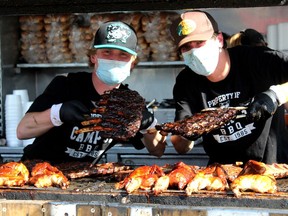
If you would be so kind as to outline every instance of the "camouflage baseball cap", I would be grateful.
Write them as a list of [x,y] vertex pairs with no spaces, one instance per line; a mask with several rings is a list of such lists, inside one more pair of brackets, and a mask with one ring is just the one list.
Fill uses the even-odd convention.
[[218,24],[210,14],[204,11],[198,10],[192,10],[194,11],[189,11],[182,13],[180,17],[172,24],[171,31],[172,35],[174,39],[177,44],[178,48],[182,46],[184,44],[191,41],[202,41],[210,39],[214,33],[214,32],[218,32]]

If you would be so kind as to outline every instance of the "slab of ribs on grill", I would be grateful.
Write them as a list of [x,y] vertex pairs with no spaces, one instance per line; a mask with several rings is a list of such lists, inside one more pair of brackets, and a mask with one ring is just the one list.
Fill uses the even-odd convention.
[[239,113],[239,109],[235,108],[217,108],[213,109],[208,109],[207,111],[203,111],[195,114],[182,120],[171,122],[164,123],[160,125],[155,126],[156,130],[159,130],[162,135],[166,135],[170,133],[174,135],[180,135],[184,137],[189,138],[198,137],[219,128],[227,123],[231,120],[236,118],[238,113]]
[[77,134],[94,131],[100,131],[101,137],[106,138],[112,138],[121,141],[125,141],[134,136],[139,130],[142,118],[142,113],[145,107],[145,101],[143,97],[141,97],[137,91],[126,89],[113,89],[113,90],[104,92],[100,100],[96,103],[96,107],[92,110],[92,114],[96,117],[92,117],[86,121],[82,122],[83,127],[75,132]]
[[94,176],[99,176],[97,177],[112,175],[116,178],[121,178],[122,176],[120,175],[126,175],[125,171],[130,172],[131,172],[131,167],[117,162],[112,162],[100,164],[95,164],[95,165],[91,167],[89,162],[66,162],[57,165],[55,166],[59,169],[70,179],[75,179]]

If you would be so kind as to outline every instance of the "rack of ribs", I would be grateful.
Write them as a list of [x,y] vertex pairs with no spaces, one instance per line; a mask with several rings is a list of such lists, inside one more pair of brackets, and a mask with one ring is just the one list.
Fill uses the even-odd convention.
[[184,119],[179,121],[163,123],[163,124],[155,126],[156,130],[159,130],[162,135],[166,135],[170,133],[173,135],[180,135],[184,137],[189,138],[197,137],[210,132],[221,127],[221,126],[226,124],[231,120],[236,118],[240,110],[236,108],[213,108],[206,111],[202,111]]
[[96,102],[96,106],[91,112],[91,117],[87,120],[81,123],[83,127],[75,132],[77,134],[95,131],[100,131],[100,135],[104,138],[112,138],[121,141],[125,141],[134,136],[138,131],[140,127],[142,118],[142,113],[145,107],[145,101],[143,97],[136,91],[131,90],[127,89],[113,89],[113,90],[104,92],[100,100]]

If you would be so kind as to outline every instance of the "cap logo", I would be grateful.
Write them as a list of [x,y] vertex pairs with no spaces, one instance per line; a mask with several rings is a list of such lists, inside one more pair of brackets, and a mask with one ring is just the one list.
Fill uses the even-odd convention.
[[129,38],[131,34],[131,30],[127,27],[123,25],[112,24],[108,26],[107,27],[107,34],[106,38],[109,43],[114,43],[119,42],[126,43],[128,38]]
[[193,32],[196,28],[196,23],[192,20],[184,20],[186,19],[182,20],[179,24],[177,28],[177,32],[179,36],[184,36],[189,34]]

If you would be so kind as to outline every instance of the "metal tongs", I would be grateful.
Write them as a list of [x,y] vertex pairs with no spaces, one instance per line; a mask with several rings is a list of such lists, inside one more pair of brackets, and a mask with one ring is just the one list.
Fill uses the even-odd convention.
[[114,142],[112,142],[110,143],[103,149],[98,151],[98,155],[97,156],[90,165],[89,167],[91,168],[92,167],[97,163],[98,163],[104,154],[104,152],[105,154],[107,150],[113,145],[115,144],[111,144]]
[[[248,107],[242,106],[239,106],[235,107],[227,107],[228,109],[231,108],[229,109],[234,109],[238,111],[246,110]],[[209,108],[206,108],[201,110],[201,112],[215,111],[216,110],[220,108],[218,107],[213,107]],[[246,114],[238,114],[237,116],[236,114],[236,119],[243,118],[247,117],[246,116]]]

